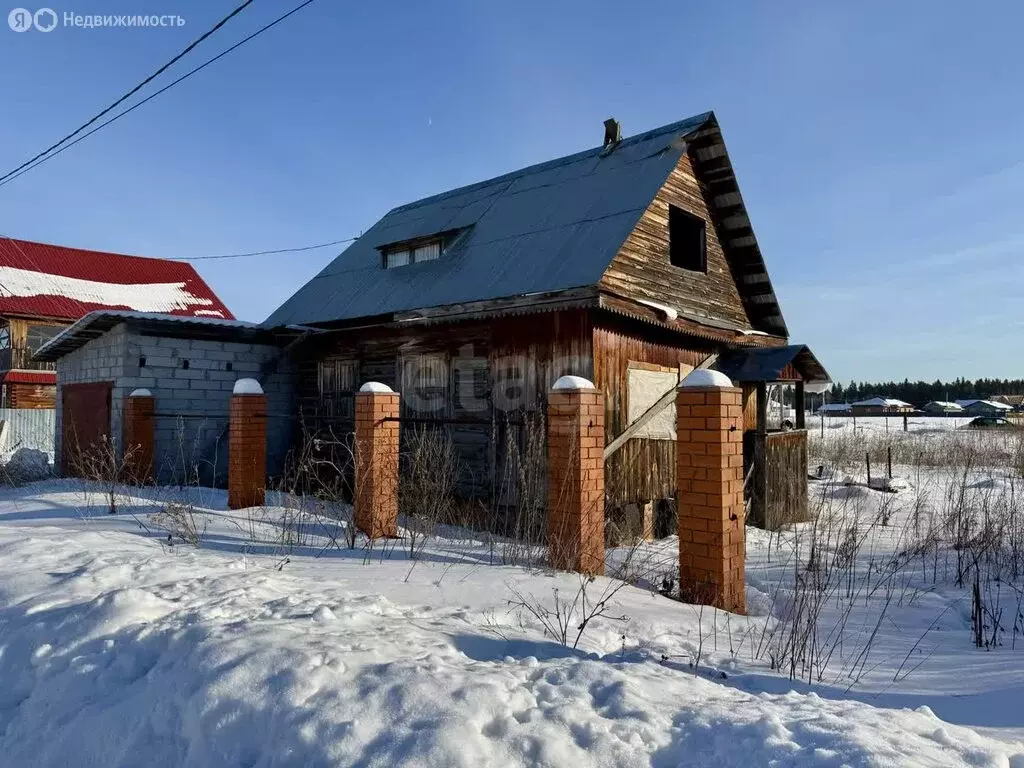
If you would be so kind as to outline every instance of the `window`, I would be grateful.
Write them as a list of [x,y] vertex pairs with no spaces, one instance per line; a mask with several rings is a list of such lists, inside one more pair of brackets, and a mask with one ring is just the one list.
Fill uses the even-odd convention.
[[28,346],[32,351],[36,350],[45,343],[49,341],[65,328],[62,326],[54,325],[32,324],[28,326],[27,335],[27,340]]
[[671,264],[682,269],[707,273],[706,245],[706,225],[703,219],[674,206],[669,205],[669,252]]
[[423,241],[413,245],[405,244],[392,247],[384,251],[384,267],[389,269],[437,259],[442,255],[442,241],[440,237],[427,241]]
[[318,362],[318,389],[321,415],[350,419],[354,417],[354,395],[357,388],[358,370],[357,362],[353,360],[329,359]]

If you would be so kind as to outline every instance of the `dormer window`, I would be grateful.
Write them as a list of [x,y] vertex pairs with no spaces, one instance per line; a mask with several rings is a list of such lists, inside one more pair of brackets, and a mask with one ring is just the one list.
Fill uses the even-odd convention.
[[411,243],[404,243],[389,247],[383,251],[383,264],[386,269],[401,267],[411,264],[439,259],[442,252],[442,239],[438,237]]
[[706,235],[705,220],[673,205],[669,205],[669,254],[671,264],[685,270],[707,273]]

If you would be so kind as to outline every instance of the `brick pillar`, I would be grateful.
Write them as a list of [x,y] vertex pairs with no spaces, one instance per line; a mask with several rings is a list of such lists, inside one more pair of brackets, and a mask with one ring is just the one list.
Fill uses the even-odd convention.
[[548,517],[547,538],[550,564],[555,568],[603,576],[605,561],[604,436],[604,396],[591,382],[579,377],[565,376],[557,381],[548,396],[547,452],[548,466]]
[[714,371],[696,370],[684,379],[677,392],[677,472],[678,490],[677,509],[680,558],[680,596],[684,601],[711,605],[735,613],[745,613],[744,562],[743,429],[742,390],[734,387],[725,375]]
[[230,405],[228,507],[234,509],[263,505],[265,501],[267,438],[267,401],[259,382],[254,379],[240,379],[235,383]]
[[149,389],[135,389],[125,400],[122,419],[122,452],[126,476],[129,481],[139,484],[153,481],[154,447],[154,422],[155,400]]
[[375,382],[366,382],[355,396],[355,484],[354,517],[357,528],[372,539],[397,536],[399,432],[399,424],[396,420],[399,415],[400,396],[385,385]]

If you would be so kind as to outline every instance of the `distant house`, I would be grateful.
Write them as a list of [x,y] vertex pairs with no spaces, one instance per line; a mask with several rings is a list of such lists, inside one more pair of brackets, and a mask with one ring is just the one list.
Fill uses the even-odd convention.
[[921,408],[923,412],[933,415],[962,414],[964,412],[964,408],[956,402],[940,401],[931,401]]
[[850,415],[852,411],[852,406],[848,403],[828,403],[820,406],[816,411],[817,414],[832,415]]
[[890,398],[875,397],[866,400],[855,402],[850,406],[854,416],[900,415],[911,413],[915,410],[912,405],[901,400]]
[[998,395],[988,398],[993,402],[1002,403],[1010,406],[1015,410],[1024,410],[1024,395]]
[[115,309],[165,313],[179,316],[233,319],[232,314],[188,263],[99,252],[0,237],[0,406],[10,408],[54,408],[56,401],[56,378],[54,362],[33,360],[33,353],[67,326],[94,310]]
[[1013,410],[1013,407],[1004,403],[991,400],[973,399],[967,400],[958,400],[956,403],[962,407],[965,415],[976,416],[1002,416]]

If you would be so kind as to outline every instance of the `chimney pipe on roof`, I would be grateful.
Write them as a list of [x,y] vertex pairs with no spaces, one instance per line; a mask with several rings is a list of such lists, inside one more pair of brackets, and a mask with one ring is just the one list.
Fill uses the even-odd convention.
[[621,139],[621,125],[615,118],[609,118],[604,121],[604,126],[605,130],[603,146],[606,148],[618,143]]

